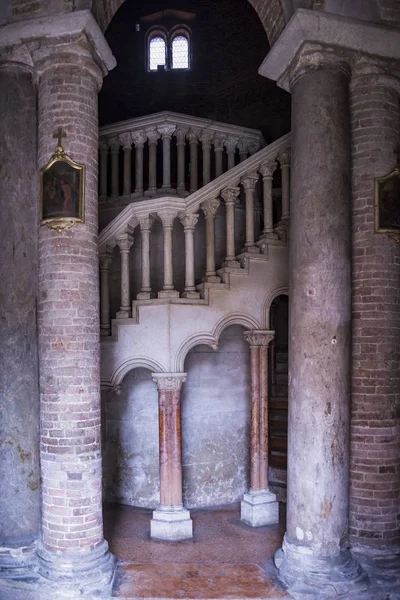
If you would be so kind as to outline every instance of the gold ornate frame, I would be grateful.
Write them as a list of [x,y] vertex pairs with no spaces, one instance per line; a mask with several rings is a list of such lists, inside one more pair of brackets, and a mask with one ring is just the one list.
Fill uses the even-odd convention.
[[[44,167],[40,170],[40,225],[44,225],[50,229],[53,229],[60,233],[65,229],[70,229],[75,223],[84,223],[85,185],[85,166],[75,162],[64,152],[63,147],[59,143],[55,153]],[[64,163],[65,167],[77,175],[79,183],[77,192],[78,196],[78,206],[73,215],[69,214],[53,216],[46,216],[45,197],[45,182],[46,176],[57,163]]]
[[[400,180],[400,167],[396,167],[392,172],[385,176],[380,178],[375,178],[375,189],[374,212],[374,217],[375,233],[383,233],[387,235],[391,238],[400,243],[400,228],[392,227],[381,227],[380,209],[382,186],[391,180],[398,179]],[[400,196],[399,198],[399,212],[400,210]]]

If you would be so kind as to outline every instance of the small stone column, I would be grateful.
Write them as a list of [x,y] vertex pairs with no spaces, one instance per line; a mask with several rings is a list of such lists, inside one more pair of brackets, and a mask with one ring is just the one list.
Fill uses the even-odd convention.
[[137,131],[132,134],[132,140],[134,144],[135,148],[135,193],[138,196],[142,196],[144,191],[143,182],[143,149],[147,138],[143,131]]
[[109,144],[111,152],[111,196],[115,201],[119,196],[119,155],[120,143],[119,139],[116,137],[109,140]]
[[118,139],[120,144],[123,148],[124,159],[123,166],[123,195],[127,197],[131,195],[131,170],[132,138],[130,133],[126,133],[119,135]]
[[131,307],[130,286],[130,250],[134,242],[133,230],[129,227],[126,233],[117,239],[116,242],[120,249],[121,263],[121,305],[120,310],[116,315],[116,319],[130,318],[132,309]]
[[142,270],[142,285],[140,293],[138,293],[137,298],[139,300],[150,299],[151,297],[150,263],[150,243],[151,227],[154,220],[151,216],[140,218],[139,222],[141,234],[141,254],[142,264],[141,262]]
[[234,167],[235,165],[235,154],[237,145],[239,141],[239,138],[232,137],[228,137],[225,141],[225,147],[227,151],[228,165],[227,163],[228,170]]
[[190,129],[187,135],[190,145],[190,193],[195,192],[198,188],[198,131],[194,129]]
[[173,276],[173,255],[172,257],[173,247],[172,237],[173,231],[173,224],[177,214],[168,210],[164,211],[160,210],[158,214],[162,222],[163,227],[164,257],[164,281],[163,290],[158,292],[158,298],[164,298],[179,297],[179,292],[174,289]]
[[289,147],[279,155],[278,158],[280,165],[281,169],[282,181],[282,219],[288,219],[290,215],[290,165],[291,153]]
[[198,218],[198,214],[184,214],[179,217],[184,228],[185,238],[185,290],[181,297],[196,299],[200,297],[200,293],[196,292],[194,268],[194,233]]
[[152,195],[156,194],[157,190],[157,142],[160,136],[156,129],[152,129],[145,132],[148,139],[149,145],[149,187],[145,195]]
[[216,199],[210,199],[200,205],[205,215],[206,225],[206,275],[202,282],[213,283],[220,283],[220,277],[216,276],[215,263],[215,219],[218,207],[219,207],[220,203],[219,199],[215,198]]
[[259,249],[255,243],[254,218],[254,198],[255,186],[259,178],[257,171],[244,176],[241,182],[244,188],[245,194],[246,224],[246,239],[244,252],[258,253]]
[[100,336],[106,336],[110,335],[111,328],[110,323],[110,286],[109,284],[110,270],[112,263],[112,248],[107,248],[105,252],[100,255]]
[[157,385],[159,404],[159,441],[160,449],[159,453],[160,469],[160,506],[154,511],[150,526],[150,534],[152,538],[173,541],[193,538],[193,526],[189,511],[184,508],[182,494],[182,466],[181,411],[180,402],[181,386],[186,380],[186,373],[153,373],[152,376]]
[[171,124],[166,124],[162,126],[157,128],[162,138],[163,146],[163,174],[162,191],[169,194],[176,192],[171,187],[171,139],[174,132],[175,132],[176,126]]
[[180,196],[185,196],[189,194],[186,189],[185,168],[185,158],[186,140],[187,130],[180,127],[178,127],[176,131],[177,145],[177,191]]
[[109,148],[108,144],[104,141],[100,141],[99,145],[100,153],[100,196],[103,201],[107,198],[107,193],[108,171],[108,156]]
[[276,161],[268,161],[261,164],[258,170],[262,176],[263,180],[263,212],[264,226],[262,236],[262,240],[277,239],[278,236],[274,233],[273,220],[273,198],[272,193],[273,175],[276,168]]
[[223,172],[223,162],[224,142],[224,138],[219,136],[215,136],[213,142],[214,146],[215,162],[215,178],[218,178]]
[[249,147],[250,145],[248,140],[242,139],[238,142],[239,153],[240,159],[240,163],[247,159],[249,152]]
[[229,267],[239,268],[241,264],[236,260],[235,245],[235,207],[237,198],[240,192],[240,187],[233,187],[231,188],[226,188],[222,190],[221,195],[225,203],[226,207],[226,256],[224,266]]
[[279,504],[276,499],[276,495],[269,490],[268,483],[268,346],[273,339],[275,332],[271,331],[254,330],[245,332],[245,338],[250,347],[251,393],[251,445],[250,468],[250,491],[245,494],[241,503],[241,520],[253,527],[279,523]]
[[202,144],[203,173],[203,186],[210,182],[211,178],[211,145],[214,134],[208,131],[203,131],[199,138]]

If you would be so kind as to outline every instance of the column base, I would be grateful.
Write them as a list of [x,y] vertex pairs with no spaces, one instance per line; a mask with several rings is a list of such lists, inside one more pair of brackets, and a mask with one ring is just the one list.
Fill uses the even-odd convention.
[[131,318],[131,311],[129,310],[121,310],[116,313],[116,318],[119,319],[126,319]]
[[164,195],[164,194],[173,195],[171,194],[175,195],[177,194],[177,190],[168,186],[162,186],[161,189],[158,190],[158,193]]
[[139,292],[137,295],[137,300],[147,300],[151,299],[152,295],[151,292]]
[[221,278],[215,275],[206,275],[202,280],[203,283],[221,283]]
[[279,504],[276,499],[276,495],[269,490],[261,490],[259,491],[251,491],[244,494],[241,504],[241,520],[248,525],[254,527],[258,527],[279,523]]
[[162,290],[158,292],[157,297],[161,299],[164,298],[175,298],[179,297],[179,292],[175,290],[171,289],[173,290]]
[[240,269],[240,265],[239,261],[234,258],[233,259],[229,258],[226,258],[222,266],[225,267],[231,268],[235,268]]
[[243,252],[247,253],[258,254],[260,253],[260,249],[256,244],[255,242],[248,245],[246,243],[245,246],[242,251]]
[[182,298],[193,299],[198,299],[200,298],[200,294],[194,290],[187,290],[189,291],[184,291],[181,296]]
[[42,547],[38,548],[39,568],[39,574],[51,584],[57,585],[57,590],[62,583],[62,592],[67,597],[75,597],[72,594],[80,595],[91,594],[111,593],[112,584],[115,570],[115,558],[109,551],[108,544],[105,540],[96,550],[82,555],[74,554],[58,555],[52,552],[49,552]]
[[23,579],[32,574],[37,563],[36,546],[35,542],[29,545],[14,547],[0,547],[0,578],[13,579]]
[[107,327],[101,327],[100,330],[100,336],[102,337],[106,337],[110,335],[111,333],[111,327],[109,326]]
[[190,512],[182,506],[160,506],[157,510],[153,511],[153,517],[150,523],[150,534],[151,538],[169,541],[179,541],[193,538],[193,523],[190,517]]
[[312,548],[289,543],[285,536],[282,546],[275,554],[274,561],[279,573],[279,578],[288,588],[289,593],[304,594],[308,597],[327,598],[347,597],[347,595],[367,590],[369,585],[368,577],[359,564],[352,556],[349,550],[341,550],[335,555],[322,556],[315,553]]

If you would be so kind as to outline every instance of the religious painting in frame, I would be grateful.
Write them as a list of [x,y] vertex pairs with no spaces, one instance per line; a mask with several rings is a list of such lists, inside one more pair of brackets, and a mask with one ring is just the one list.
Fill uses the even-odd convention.
[[40,178],[40,223],[59,232],[72,226],[76,223],[84,223],[84,196],[85,170],[84,166],[75,162],[66,155],[60,143],[55,153],[45,167],[41,169]]
[[375,179],[375,231],[378,233],[384,233],[400,242],[400,170],[397,166],[395,170],[385,177]]

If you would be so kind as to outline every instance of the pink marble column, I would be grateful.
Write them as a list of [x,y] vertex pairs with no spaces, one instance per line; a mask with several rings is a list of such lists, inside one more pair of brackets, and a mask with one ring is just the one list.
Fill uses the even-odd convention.
[[245,332],[245,338],[250,347],[251,393],[251,445],[250,468],[250,491],[244,494],[241,504],[241,520],[253,527],[277,523],[279,519],[279,506],[275,495],[269,490],[268,483],[268,347],[274,336],[275,331],[254,330]]
[[165,540],[174,541],[191,538],[193,534],[192,522],[189,511],[183,507],[182,490],[182,462],[181,411],[180,404],[181,386],[186,380],[186,373],[153,373],[152,378],[157,383],[159,406],[159,452],[160,474],[160,507],[153,512],[153,518],[151,522],[151,537]]

